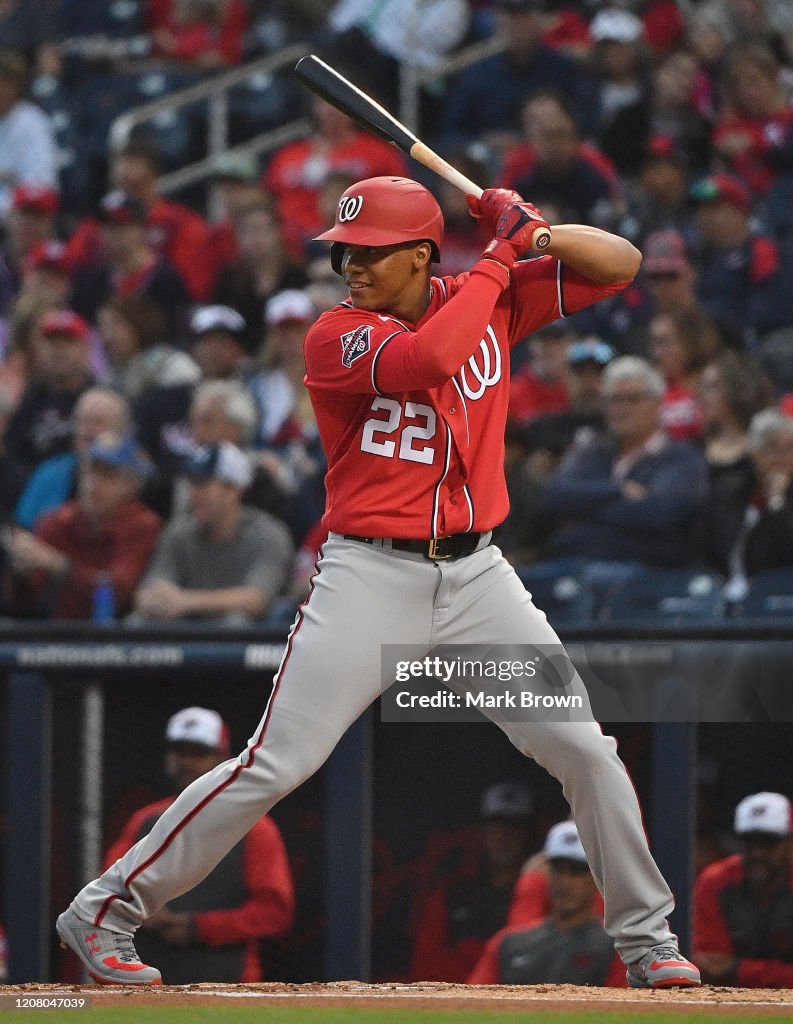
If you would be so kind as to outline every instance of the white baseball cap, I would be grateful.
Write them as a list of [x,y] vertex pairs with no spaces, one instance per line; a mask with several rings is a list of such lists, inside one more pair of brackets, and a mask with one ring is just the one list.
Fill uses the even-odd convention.
[[196,706],[183,709],[172,716],[167,723],[165,736],[167,743],[186,742],[197,744],[227,754],[230,748],[228,727],[216,711]]
[[222,442],[218,444],[198,447],[183,464],[183,473],[188,479],[199,482],[215,479],[245,490],[251,485],[253,473],[250,461],[243,451],[231,442]]
[[735,832],[740,835],[755,832],[772,834],[781,837],[789,836],[793,831],[793,809],[790,802],[784,795],[773,792],[761,792],[745,798],[736,806],[734,828]]
[[579,837],[575,823],[571,821],[563,821],[550,829],[545,841],[544,852],[548,860],[562,859],[571,860],[587,863],[587,858]]
[[317,316],[317,310],[312,302],[305,292],[297,289],[286,289],[274,295],[266,304],[264,317],[266,324],[271,326],[289,322],[313,322]]
[[244,335],[246,328],[246,322],[238,311],[228,306],[222,305],[210,305],[197,308],[193,314],[190,323],[190,331],[195,337],[210,332],[221,331],[236,335]]
[[589,26],[589,33],[594,42],[611,41],[625,43],[635,42],[642,38],[644,33],[643,23],[631,12],[615,8],[608,8],[600,11],[593,19]]

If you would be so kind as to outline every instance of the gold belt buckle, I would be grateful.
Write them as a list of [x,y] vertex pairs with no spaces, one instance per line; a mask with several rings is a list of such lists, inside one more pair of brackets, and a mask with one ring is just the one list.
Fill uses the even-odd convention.
[[428,554],[429,559],[434,560],[441,560],[450,558],[452,556],[448,554],[440,554],[438,551],[438,545],[439,539],[434,538],[429,541]]

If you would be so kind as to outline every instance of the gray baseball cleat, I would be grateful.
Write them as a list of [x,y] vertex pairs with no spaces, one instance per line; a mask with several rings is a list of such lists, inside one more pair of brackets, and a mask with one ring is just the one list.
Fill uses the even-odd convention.
[[700,973],[697,967],[682,956],[675,945],[660,945],[652,948],[641,959],[628,965],[626,976],[629,986],[639,988],[695,987],[701,985]]
[[137,985],[162,985],[162,979],[159,970],[142,963],[134,947],[132,936],[111,931],[107,928],[97,927],[84,921],[70,907],[57,919],[56,928],[62,947],[71,949],[85,966],[91,976],[100,984]]

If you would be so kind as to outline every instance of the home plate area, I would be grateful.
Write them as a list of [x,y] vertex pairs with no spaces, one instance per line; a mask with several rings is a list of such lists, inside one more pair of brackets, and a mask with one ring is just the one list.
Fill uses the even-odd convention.
[[639,991],[629,989],[585,988],[568,985],[508,986],[470,986],[441,983],[385,984],[374,985],[349,981],[321,984],[290,984],[268,983],[245,985],[202,984],[145,988],[134,986],[68,986],[52,984],[30,984],[0,987],[3,996],[22,995],[90,994],[95,1007],[138,1006],[154,1010],[158,1006],[229,1006],[233,1001],[262,1007],[286,1005],[367,1007],[383,1009],[455,1011],[466,1010],[486,1010],[495,1015],[499,1011],[540,1010],[544,1013],[594,1011],[601,1015],[610,1011],[621,1013],[662,1011],[666,1014],[697,1014],[719,1020],[750,1015],[793,1018],[793,990],[746,989],[706,986],[698,989]]

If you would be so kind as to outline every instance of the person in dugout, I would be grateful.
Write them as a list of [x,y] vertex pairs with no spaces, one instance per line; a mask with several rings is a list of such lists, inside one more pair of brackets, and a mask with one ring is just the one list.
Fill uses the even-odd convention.
[[[137,935],[138,947],[161,966],[163,976],[170,985],[204,982],[257,982],[266,978],[266,967],[261,958],[260,940],[281,938],[291,929],[295,901],[290,864],[279,829],[270,817],[263,817],[197,887],[170,902],[147,920]],[[171,716],[166,727],[165,773],[174,789],[173,795],[137,810],[107,852],[105,864],[113,863],[145,835],[167,806],[195,779],[230,758],[229,729],[216,711],[200,707],[188,707]]]

